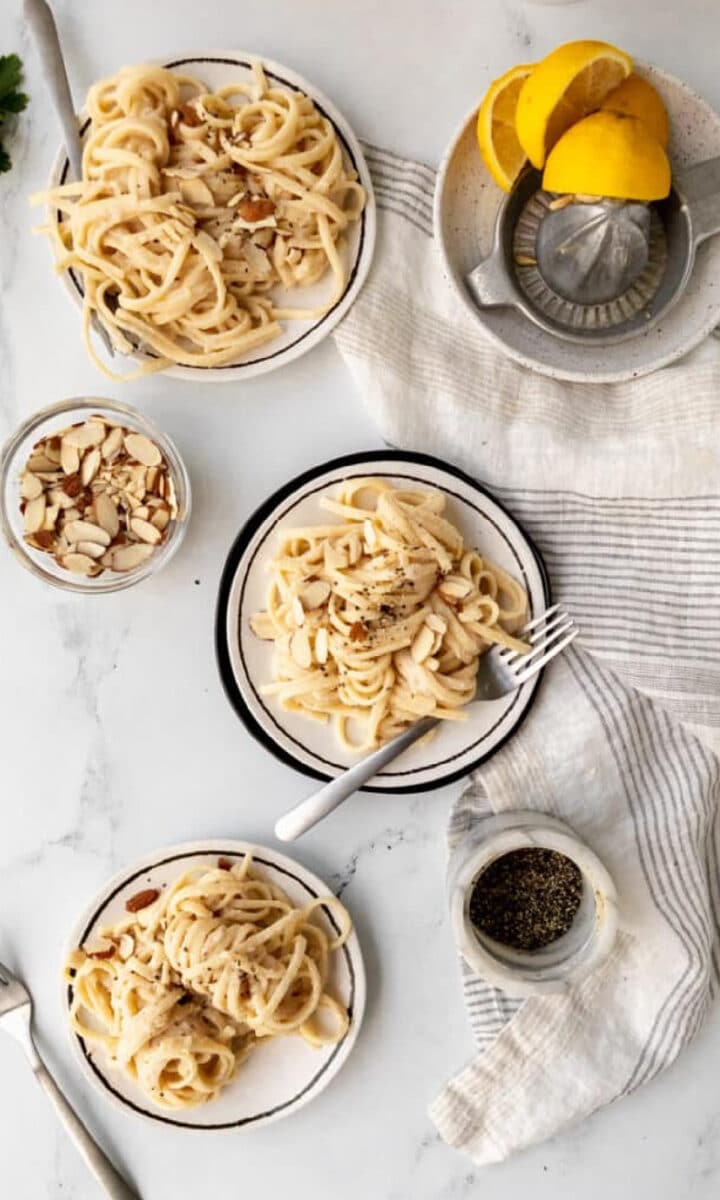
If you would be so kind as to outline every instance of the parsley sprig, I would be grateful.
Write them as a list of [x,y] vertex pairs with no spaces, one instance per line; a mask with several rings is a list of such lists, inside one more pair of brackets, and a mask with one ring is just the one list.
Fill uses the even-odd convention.
[[[19,90],[22,79],[22,62],[18,55],[14,54],[0,56],[0,128],[9,117],[19,113],[24,110],[28,103],[29,99],[25,93]],[[10,170],[12,163],[9,155],[0,140],[0,173]]]

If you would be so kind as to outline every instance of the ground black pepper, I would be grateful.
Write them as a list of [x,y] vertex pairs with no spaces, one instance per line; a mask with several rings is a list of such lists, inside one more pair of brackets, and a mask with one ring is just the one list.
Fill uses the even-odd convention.
[[582,894],[582,875],[576,864],[566,856],[554,850],[533,847],[513,851],[493,861],[476,881],[470,899],[469,914],[472,924],[481,932],[504,945],[527,951],[537,950],[556,940],[568,931],[578,911]]

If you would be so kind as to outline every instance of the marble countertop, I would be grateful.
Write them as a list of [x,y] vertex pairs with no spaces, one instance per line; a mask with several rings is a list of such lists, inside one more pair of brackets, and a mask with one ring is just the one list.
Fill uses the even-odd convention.
[[[0,178],[0,430],[3,436],[33,409],[64,396],[94,393],[125,398],[153,416],[177,440],[192,475],[196,508],[183,550],[158,577],[123,594],[89,600],[48,591],[0,553],[0,688],[2,823],[0,830],[0,955],[24,974],[36,998],[38,1028],[48,1059],[98,1137],[132,1173],[146,1200],[187,1200],[203,1195],[293,1196],[294,1200],[461,1200],[481,1194],[500,1200],[606,1200],[653,1196],[655,1200],[710,1200],[720,1189],[719,1015],[716,1011],[679,1063],[645,1089],[561,1137],[484,1173],[439,1141],[425,1109],[445,1079],[472,1051],[444,904],[444,826],[453,788],[419,797],[359,797],[296,847],[298,858],[340,888],[355,917],[369,969],[369,1006],[363,1032],[347,1067],[319,1099],[286,1122],[238,1135],[189,1135],[150,1127],[107,1106],[81,1079],[71,1061],[57,983],[65,936],[76,915],[112,871],[162,844],[214,835],[268,840],[275,815],[309,792],[313,784],[276,762],[247,734],[224,699],[214,662],[212,638],[215,595],[224,556],[238,526],[267,494],[298,471],[337,454],[379,445],[379,439],[330,340],[282,372],[237,386],[208,387],[157,378],[121,388],[97,376],[81,347],[77,314],[51,277],[46,244],[32,237],[26,195],[42,186],[59,136],[15,0],[4,0],[0,12],[0,52],[19,50],[26,62],[31,103],[13,140],[14,172]],[[516,0],[277,0],[242,7],[221,0],[55,0],[76,93],[122,64],[200,47],[254,49],[294,66],[333,97],[362,136],[435,164],[455,125],[494,75],[573,36],[604,36],[684,77],[720,108],[717,62],[720,16],[717,0],[685,0],[680,24],[677,0],[584,0],[567,7],[536,6]],[[0,1193],[14,1200],[92,1200],[98,1193],[12,1042],[0,1044]]]

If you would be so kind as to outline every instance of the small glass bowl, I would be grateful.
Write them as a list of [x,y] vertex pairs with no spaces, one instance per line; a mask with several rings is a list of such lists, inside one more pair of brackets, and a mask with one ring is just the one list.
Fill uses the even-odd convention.
[[[177,551],[185,534],[191,510],[191,488],[186,468],[172,441],[141,413],[126,405],[105,399],[74,397],[44,408],[26,420],[4,445],[0,462],[0,527],[3,536],[18,561],[35,576],[54,586],[69,592],[99,594],[116,592],[137,584],[162,568]],[[88,419],[93,413],[144,434],[157,445],[168,465],[174,486],[178,512],[177,517],[168,524],[165,538],[154,553],[135,569],[120,573],[105,571],[97,577],[76,575],[59,566],[52,555],[29,546],[24,539],[23,517],[20,508],[20,477],[36,442],[60,431],[75,423]]]
[[[484,817],[453,851],[449,865],[447,885],[452,928],[460,952],[471,969],[487,982],[514,997],[559,993],[585,978],[603,962],[613,947],[618,925],[616,888],[609,873],[591,849],[561,820],[538,812],[509,811]],[[568,932],[541,949],[529,952],[513,949],[493,940],[474,926],[469,916],[470,899],[476,882],[491,862],[514,850],[541,847],[559,852],[575,863],[582,874],[583,888],[579,909]]]

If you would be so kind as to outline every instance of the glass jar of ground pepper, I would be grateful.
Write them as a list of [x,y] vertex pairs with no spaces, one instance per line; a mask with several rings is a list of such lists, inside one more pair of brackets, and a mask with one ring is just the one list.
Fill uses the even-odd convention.
[[460,952],[473,973],[513,997],[557,993],[585,978],[608,956],[617,932],[617,898],[613,880],[595,853],[565,822],[542,813],[517,810],[479,817],[452,849],[448,870],[448,897],[451,925]]
[[582,875],[576,863],[558,851],[541,847],[528,847],[512,851],[495,859],[482,872],[474,884],[469,903],[469,919],[477,930],[496,941],[518,950],[533,951],[543,948],[569,932],[580,906],[583,888]]

